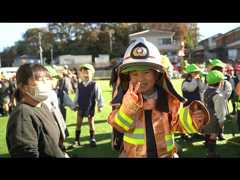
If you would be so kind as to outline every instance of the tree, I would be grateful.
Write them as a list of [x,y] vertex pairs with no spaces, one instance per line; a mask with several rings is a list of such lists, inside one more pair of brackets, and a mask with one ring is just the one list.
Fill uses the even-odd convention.
[[[53,48],[54,44],[54,34],[46,29],[36,28],[31,28],[33,29],[29,29],[24,33],[23,38],[24,39],[23,42],[20,42],[20,45],[25,45],[25,54],[31,55],[37,57],[39,57],[40,50],[39,47],[39,34],[41,37],[41,46],[43,50],[43,57],[47,58],[47,62],[50,62],[51,58],[51,49]],[[19,45],[18,43],[17,48]],[[26,44],[27,42],[27,46]],[[23,47],[22,49],[24,49]]]
[[1,54],[0,57],[1,55],[1,66],[4,67],[8,67],[12,66],[12,64],[14,61],[17,55],[17,52],[15,47],[13,46],[11,47],[5,48]]
[[200,36],[199,32],[199,28],[198,28],[196,23],[191,23],[188,29],[186,38],[185,39],[186,48],[188,49],[188,57],[190,61],[191,59],[192,50],[195,49],[198,43],[198,40]]

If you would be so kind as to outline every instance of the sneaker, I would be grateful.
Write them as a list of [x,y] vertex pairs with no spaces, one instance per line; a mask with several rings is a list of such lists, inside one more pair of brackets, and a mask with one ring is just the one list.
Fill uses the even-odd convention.
[[223,141],[221,140],[225,140],[225,139],[222,134],[219,134],[218,136],[218,140]]
[[90,146],[92,147],[96,147],[96,141],[93,137],[91,140],[90,138]]
[[80,146],[80,141],[74,141],[74,142],[73,146],[76,147],[76,146]]

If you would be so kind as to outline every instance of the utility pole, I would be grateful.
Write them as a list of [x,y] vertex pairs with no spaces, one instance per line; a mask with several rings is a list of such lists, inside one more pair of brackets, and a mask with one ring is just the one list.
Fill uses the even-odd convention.
[[112,54],[112,31],[110,29],[109,33],[109,37],[110,43],[109,41],[110,45],[110,51]]
[[53,47],[51,47],[51,63],[49,64],[53,64]]
[[40,57],[40,64],[43,64],[43,60],[42,53],[43,52],[41,44],[41,32],[39,32],[39,43]]

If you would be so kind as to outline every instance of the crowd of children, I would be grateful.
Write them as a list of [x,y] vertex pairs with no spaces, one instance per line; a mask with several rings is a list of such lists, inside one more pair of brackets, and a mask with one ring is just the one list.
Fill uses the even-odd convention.
[[[165,56],[162,56],[157,48],[151,43],[144,38],[139,38],[129,45],[124,55],[123,61],[114,67],[110,84],[113,88],[111,104],[112,104],[112,111],[106,119],[113,129],[112,141],[113,149],[117,150],[121,157],[173,158],[178,156],[179,147],[174,140],[174,134],[179,133],[183,136],[195,135],[199,136],[205,140],[205,145],[208,151],[207,157],[220,157],[216,150],[216,144],[217,140],[224,140],[224,123],[228,114],[235,115],[240,129],[240,65],[236,65],[234,68],[225,64],[219,59],[210,59],[204,70],[195,64],[187,64],[183,75],[184,79],[181,86],[182,96],[178,94],[171,82],[172,73],[169,59]],[[58,124],[60,141],[59,146],[63,153],[66,149],[63,143],[69,134],[66,124],[66,107],[70,107],[72,110],[77,112],[75,136],[73,148],[77,147],[81,145],[81,128],[84,117],[88,119],[89,129],[89,142],[92,147],[97,147],[94,122],[95,110],[95,106],[99,112],[103,111],[104,101],[100,86],[93,80],[95,71],[94,67],[90,64],[83,64],[77,69],[70,70],[68,66],[64,66],[64,70],[58,80],[52,80],[56,77],[49,75],[48,77],[51,82],[51,88],[42,89],[26,94],[23,93],[21,84],[16,85],[14,78],[7,84],[3,78],[0,79],[1,107],[1,114],[12,111],[12,107],[17,106],[18,111],[21,104],[27,103],[24,101],[15,102],[13,96],[16,88],[22,92],[22,97],[30,99],[29,102],[35,101],[34,106],[38,107],[38,104],[45,104],[52,116]],[[13,135],[7,137],[12,157],[14,157],[14,150],[11,142]],[[228,106],[228,100],[231,100],[233,107],[233,112],[229,113]],[[67,157],[66,153],[50,154],[54,157]],[[10,115],[11,123],[14,123],[13,116],[17,116],[15,111]],[[75,95],[74,102],[69,96],[74,93]],[[41,72],[45,72],[44,67],[40,67]],[[24,81],[26,87],[31,85]],[[29,65],[29,71],[34,69]],[[19,156],[22,152],[17,152]],[[21,154],[31,154],[25,152]],[[37,82],[42,80],[33,80]],[[14,126],[8,126],[14,129]]]

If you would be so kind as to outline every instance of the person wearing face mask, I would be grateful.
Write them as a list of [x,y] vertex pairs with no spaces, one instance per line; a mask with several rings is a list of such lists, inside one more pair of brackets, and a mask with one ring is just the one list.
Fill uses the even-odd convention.
[[95,71],[93,66],[90,64],[84,64],[80,66],[80,77],[82,81],[79,83],[76,92],[75,104],[78,110],[77,119],[77,124],[75,138],[75,145],[80,145],[80,140],[81,128],[82,122],[84,117],[87,117],[90,130],[90,137],[89,141],[91,146],[94,147],[96,146],[95,131],[94,121],[95,107],[96,102],[97,100],[98,112],[101,112],[104,104],[103,103],[103,98],[101,92],[101,90],[99,86],[97,86],[96,82],[92,80]]
[[17,104],[15,108],[11,114],[8,121],[6,137],[7,145],[9,153],[11,157],[17,157],[42,158],[47,157],[60,158],[64,158],[65,156],[64,152],[60,149],[61,139],[61,132],[57,123],[53,115],[45,103],[42,103],[48,98],[49,92],[51,88],[47,82],[47,71],[42,65],[38,64],[25,64],[20,66],[18,70],[16,75],[17,89],[15,93]]

